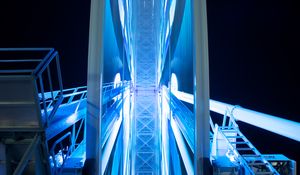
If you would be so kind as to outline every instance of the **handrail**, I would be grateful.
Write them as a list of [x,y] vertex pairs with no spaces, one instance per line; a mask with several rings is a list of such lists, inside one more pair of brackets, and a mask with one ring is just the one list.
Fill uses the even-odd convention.
[[67,133],[54,142],[54,143],[50,150],[50,153],[54,153],[54,150],[58,143],[59,143],[72,134],[70,133],[72,132],[69,132]]
[[6,63],[17,62],[39,62],[43,60],[41,59],[27,59],[21,60],[15,59],[17,60],[0,60],[0,62]]
[[[63,98],[71,98],[65,103],[60,104],[62,105],[69,104],[75,101],[79,101],[83,99],[86,99],[87,90],[87,86],[82,86],[78,87],[66,89],[63,90]],[[104,94],[103,98],[104,98],[106,97],[104,96],[109,94],[110,99],[111,99],[118,95],[118,94],[114,96],[110,96],[112,95],[112,90],[121,89],[125,90],[125,89],[129,87],[130,83],[130,81],[124,81],[123,84],[123,88],[122,86],[118,87],[114,87],[114,83],[112,82],[103,84],[103,94]],[[53,91],[53,98],[56,99],[59,94],[60,91]],[[76,95],[82,95],[82,97],[78,99],[74,100],[73,100]],[[48,105],[48,108],[50,108],[52,104],[51,101]],[[108,101],[103,101],[103,105],[104,104]],[[48,97],[47,99],[45,96],[46,102],[47,102]],[[45,92],[46,95],[49,92]]]
[[[61,74],[59,56],[57,51],[53,48],[0,48],[0,54],[3,53],[6,58],[0,60],[1,63],[5,63],[9,65],[17,63],[12,69],[7,69],[4,64],[5,70],[0,70],[0,75],[10,76],[11,75],[28,75],[33,76],[35,82],[40,103],[39,103],[41,110],[41,114],[46,120],[41,122],[41,128],[47,127],[49,123],[49,119],[53,117],[56,111],[61,103],[63,99],[63,91],[62,78]],[[54,91],[52,74],[54,71],[51,72],[52,67],[56,69],[55,74],[57,76],[55,80],[58,82],[58,86],[59,92],[54,95]],[[49,90],[51,95],[51,98],[46,97],[46,92],[45,85],[46,81],[49,86]],[[9,54],[10,54],[15,58],[10,58]],[[29,56],[31,58],[23,59],[25,58]],[[43,54],[44,56],[39,55]],[[50,102],[50,106],[48,105]],[[28,64],[21,64],[26,63]],[[48,109],[51,108],[51,110]]]
[[0,51],[47,51],[52,49],[54,48],[0,48]]
[[36,67],[33,73],[36,77],[40,76],[40,75],[46,68],[50,63],[58,54],[58,52],[56,51],[53,50],[55,49],[51,49],[48,53],[42,60],[38,66]]
[[24,73],[31,73],[34,71],[30,69],[24,69],[22,70],[0,70],[0,73],[9,73],[13,74]]
[[62,151],[63,147],[62,143],[60,143],[68,137],[70,137],[69,139],[71,140],[72,139],[71,136],[71,132],[68,132],[57,140],[55,141],[50,150],[50,155],[52,156],[52,160],[54,165],[54,169],[53,167],[52,172],[54,171],[54,174],[56,175],[58,170],[57,168],[58,168],[64,165],[65,160],[66,160],[69,153],[70,153],[70,148],[65,156],[63,153],[64,152],[61,152],[62,159],[62,161],[61,165],[58,165],[56,161],[56,157],[54,156],[56,156],[55,152],[54,152],[57,145],[60,144],[60,152],[61,150]]
[[52,53],[58,54],[57,51],[55,53],[53,48],[0,48],[0,52],[33,52],[50,51],[41,59],[2,59],[1,58],[0,63],[20,63],[35,62],[39,62],[39,64],[33,69],[25,69],[7,70],[0,70],[0,73],[28,73],[35,74],[40,71],[38,70],[42,67],[43,67],[47,66],[51,62],[54,57],[52,58],[50,57],[54,54]]

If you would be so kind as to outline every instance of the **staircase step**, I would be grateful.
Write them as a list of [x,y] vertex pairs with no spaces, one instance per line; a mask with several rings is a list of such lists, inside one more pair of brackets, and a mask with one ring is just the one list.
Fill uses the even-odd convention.
[[253,154],[243,154],[240,156],[245,157],[261,157],[261,155]]
[[250,142],[229,142],[232,144],[248,144]]
[[234,138],[241,138],[242,139],[246,137],[242,136],[236,136],[228,135],[230,136],[225,135],[227,139],[228,138],[231,138],[229,139]]
[[236,148],[236,150],[241,151],[252,151],[254,149],[252,148]]
[[271,172],[255,172],[255,175],[273,175],[275,173]]
[[238,131],[234,130],[220,130],[224,133],[238,133]]
[[259,163],[248,163],[249,166],[264,166],[268,164],[266,163],[261,162]]

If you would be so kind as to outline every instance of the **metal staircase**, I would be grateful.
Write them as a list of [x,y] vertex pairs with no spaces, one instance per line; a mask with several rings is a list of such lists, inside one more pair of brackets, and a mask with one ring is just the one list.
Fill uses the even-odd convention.
[[[222,174],[226,173],[235,174],[247,174],[260,175],[264,174],[273,175],[279,175],[279,174],[272,165],[250,142],[239,129],[239,127],[235,120],[232,116],[231,111],[227,111],[224,116],[220,127],[218,124],[214,124],[211,118],[211,161],[214,168],[214,174]],[[170,142],[174,142],[171,138],[175,136],[175,142],[179,150],[172,150],[177,148],[171,147],[170,152],[180,152],[187,173],[192,165],[190,152],[194,153],[194,132],[192,132],[194,128],[194,121],[193,114],[187,106],[180,100],[177,97],[180,92],[170,92],[168,88],[163,87],[164,96],[162,97],[169,101],[170,109],[172,114],[169,120],[172,129],[169,134],[170,136]],[[186,98],[182,98],[189,103],[193,101],[189,99],[191,95],[187,95]],[[178,164],[175,156],[171,155],[173,164]],[[194,173],[191,170],[190,173]]]
[[220,127],[216,127],[218,128],[218,132],[223,135],[232,151],[237,159],[244,164],[245,172],[247,174],[264,175],[262,174],[271,175],[279,175],[279,174],[273,167],[263,156],[251,143],[240,131],[238,126],[233,117],[225,115],[223,121],[223,125]]
[[[0,174],[50,174],[49,154],[48,145],[46,139],[45,130],[48,125],[49,118],[52,118],[59,106],[62,100],[62,93],[55,98],[49,98],[50,106],[46,106],[45,93],[45,84],[50,89],[46,89],[53,95],[53,79],[57,81],[56,87],[62,91],[62,83],[60,73],[59,58],[58,54],[54,49],[48,48],[28,48],[22,49],[6,48],[0,50],[0,64],[1,62],[0,79],[0,144],[4,149],[5,155],[1,161],[4,164],[0,170]],[[53,110],[48,111],[49,107]]]
[[[0,174],[55,174],[53,175],[82,174],[85,158],[86,145],[85,138],[85,124],[87,99],[87,87],[85,86],[67,89],[63,89],[60,71],[58,53],[53,49],[49,48],[42,49],[38,48],[28,49],[9,49],[0,49],[0,85],[0,154]],[[122,95],[125,91],[129,91],[130,82],[124,81],[119,84],[109,83],[103,84],[103,97],[102,101],[103,105],[104,113],[102,117],[102,148],[106,158],[102,165],[104,171],[110,172],[111,166],[109,162],[111,156],[114,155],[114,150],[118,154],[122,149],[122,133],[121,135],[122,117],[120,113],[123,106],[123,100],[127,99],[128,95]],[[120,166],[121,158],[119,155],[114,162],[114,166]],[[116,149],[114,145],[118,145]]]

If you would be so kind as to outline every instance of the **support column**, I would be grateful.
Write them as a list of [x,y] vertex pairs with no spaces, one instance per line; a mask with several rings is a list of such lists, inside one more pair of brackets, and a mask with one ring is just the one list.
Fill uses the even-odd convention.
[[206,8],[206,0],[192,0],[193,18],[193,36],[194,44],[193,57],[194,73],[193,77],[194,89],[194,103],[195,125],[195,136],[194,169],[195,174],[200,175],[205,175],[209,174],[210,165],[209,158],[210,145],[209,140],[209,76],[208,49],[207,23]]
[[90,20],[89,39],[88,64],[87,100],[87,106],[86,129],[86,166],[87,174],[94,175],[101,175],[101,114],[102,92],[102,84],[103,62],[103,37],[105,6],[105,0],[91,0]]

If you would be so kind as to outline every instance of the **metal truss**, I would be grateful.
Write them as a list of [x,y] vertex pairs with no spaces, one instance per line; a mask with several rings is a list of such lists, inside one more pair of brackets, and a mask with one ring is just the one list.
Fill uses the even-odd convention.
[[144,0],[137,2],[138,7],[136,12],[138,20],[135,25],[135,50],[134,48],[135,56],[135,67],[136,71],[135,80],[135,84],[137,88],[141,87],[143,88],[156,87],[157,71],[156,73],[157,67],[157,50],[159,41],[155,34],[158,25],[157,18],[157,13],[155,8],[152,0]]
[[140,92],[140,91],[135,94],[135,134],[136,132],[135,139],[135,174],[159,174],[159,148],[160,150],[158,137],[159,135],[157,105],[157,94],[153,91],[146,91]]
[[158,101],[156,88],[157,86],[157,48],[159,48],[159,40],[156,34],[159,24],[158,19],[159,11],[158,13],[157,3],[150,0],[135,1],[136,7],[136,18],[134,26],[135,30],[134,60],[135,64],[135,81],[134,88],[135,86],[134,101],[134,120],[135,124],[133,126],[135,147],[133,152],[134,158],[133,166],[134,166],[133,174],[159,174],[160,166],[159,160],[160,156],[159,135],[160,135],[158,113]]

